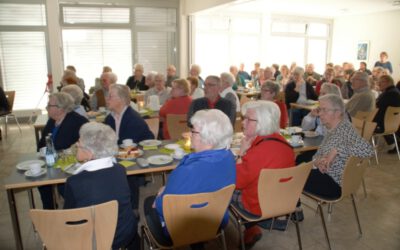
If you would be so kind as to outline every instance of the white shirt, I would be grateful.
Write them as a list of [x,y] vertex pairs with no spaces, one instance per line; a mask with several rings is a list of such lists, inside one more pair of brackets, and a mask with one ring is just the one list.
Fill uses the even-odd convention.
[[204,97],[204,93],[203,89],[199,88],[196,88],[191,96],[193,100],[196,99]]

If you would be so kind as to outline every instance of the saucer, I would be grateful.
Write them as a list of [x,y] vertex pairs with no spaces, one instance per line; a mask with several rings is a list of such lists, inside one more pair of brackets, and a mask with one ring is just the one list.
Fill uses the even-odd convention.
[[137,147],[137,144],[133,143],[130,145],[126,145],[122,144],[121,143],[120,148],[128,148],[133,147],[131,148]]
[[173,159],[177,160],[181,160],[186,154],[184,154],[179,157],[174,154],[172,154],[170,155],[174,158]]
[[40,172],[36,174],[34,174],[30,171],[32,170],[28,170],[25,172],[25,176],[28,177],[37,177],[42,175],[46,173],[47,173],[47,169],[45,168],[41,168]]

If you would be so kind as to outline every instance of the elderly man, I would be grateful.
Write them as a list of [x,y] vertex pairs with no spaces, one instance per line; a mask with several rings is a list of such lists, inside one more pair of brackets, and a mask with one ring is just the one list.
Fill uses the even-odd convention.
[[173,81],[179,78],[176,74],[176,68],[175,66],[171,64],[172,65],[168,65],[167,70],[167,75],[166,86],[168,87],[172,87],[172,81]]
[[200,98],[193,100],[193,101],[189,109],[188,116],[188,122],[191,118],[198,110],[209,109],[218,109],[225,113],[230,119],[232,124],[234,124],[236,119],[236,105],[232,102],[227,99],[220,96],[221,83],[221,79],[217,76],[210,75],[206,78],[204,86],[205,97]]
[[[124,139],[132,139],[136,144],[143,140],[150,139],[154,139],[154,135],[150,130],[147,124],[140,115],[129,106],[130,102],[130,95],[128,86],[117,84],[110,85],[110,92],[107,98],[107,106],[111,113],[106,118],[104,123],[112,128],[116,132],[118,139],[118,144],[121,144]],[[138,212],[137,212],[139,201],[139,186],[144,184],[144,176],[129,176],[128,180],[131,191],[131,196],[132,208],[138,217]]]
[[133,75],[129,77],[126,84],[130,89],[147,90],[148,88],[145,83],[144,68],[142,64],[135,64],[133,70]]
[[321,79],[321,75],[320,75],[314,71],[314,65],[311,63],[306,65],[306,70],[304,74],[304,80],[308,83],[314,86],[317,82],[318,81]]
[[251,80],[251,75],[250,77],[249,73],[244,70],[244,63],[240,63],[239,71],[238,73],[243,79],[247,80]]
[[102,88],[99,89],[95,91],[90,100],[90,103],[92,110],[98,110],[99,107],[106,107],[106,98],[108,97],[109,93],[109,87],[111,84],[115,84],[117,81],[117,75],[111,72],[106,72],[101,75]]
[[364,72],[355,72],[351,79],[351,86],[354,92],[353,95],[345,106],[347,111],[352,117],[356,115],[357,111],[363,111],[368,112],[373,110],[375,106],[375,97],[373,93],[369,87],[369,83],[368,74]]
[[163,74],[159,73],[158,72],[155,76],[155,83],[154,87],[150,88],[145,94],[145,100],[149,105],[149,97],[153,95],[154,95],[158,96],[159,100],[159,104],[162,106],[170,97],[170,94],[171,88],[165,86],[165,77]]
[[[379,88],[382,93],[379,96],[376,101],[376,107],[378,108],[378,112],[375,117],[374,120],[377,124],[376,132],[383,132],[385,127],[384,122],[385,112],[389,106],[396,107],[400,107],[400,92],[394,85],[394,81],[392,77],[388,75],[384,75],[379,78],[378,83]],[[395,154],[396,150],[393,137],[391,135],[384,137],[388,145],[393,146],[393,149],[389,150],[388,153]],[[400,129],[396,132],[397,138],[397,142],[400,147]]]
[[194,63],[191,67],[189,72],[191,77],[196,77],[198,79],[199,83],[200,86],[198,87],[203,88],[204,86],[204,81],[201,77],[200,75],[201,71],[201,69],[199,65],[195,64]]
[[233,65],[231,65],[229,70],[232,75],[234,76],[235,80],[233,85],[232,87],[235,91],[240,86],[245,87],[246,85],[245,81],[242,75],[240,75],[237,67]]
[[232,88],[235,82],[234,76],[230,73],[225,72],[220,75],[221,83],[221,89],[220,96],[229,100],[236,106],[236,112],[240,112],[240,102],[238,97],[236,93]]

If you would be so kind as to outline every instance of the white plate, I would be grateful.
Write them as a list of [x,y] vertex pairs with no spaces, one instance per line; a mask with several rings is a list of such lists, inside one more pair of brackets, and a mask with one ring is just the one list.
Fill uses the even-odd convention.
[[120,151],[117,156],[118,159],[123,160],[133,160],[143,155],[144,152],[142,150],[138,149],[137,148],[138,154],[136,157],[132,155],[133,156],[126,157],[122,157],[121,159],[120,155],[123,155],[127,153],[125,152]]
[[140,145],[144,147],[147,147],[156,146],[160,145],[162,142],[158,140],[146,140],[139,142],[139,146]]
[[153,165],[164,165],[172,162],[173,160],[174,159],[170,156],[166,155],[154,155],[147,158],[148,162]]
[[170,150],[174,150],[181,147],[180,146],[179,144],[168,144],[164,146],[166,147],[165,148],[169,149]]
[[304,136],[310,138],[316,137],[320,135],[316,132],[314,131],[304,131]]
[[137,147],[137,145],[138,144],[134,143],[131,145],[127,146],[123,144],[120,145],[120,148],[126,148],[133,147]]
[[65,172],[72,175],[81,165],[80,163],[76,163],[72,164],[68,166],[65,169],[64,167],[64,172]]
[[41,160],[28,160],[17,164],[16,167],[18,170],[22,170],[25,171],[30,169],[30,165],[35,164],[41,164],[39,165],[44,166],[45,164],[45,162]]
[[300,147],[304,145],[304,142],[302,140],[298,142],[295,143],[289,140],[289,144],[293,147]]
[[139,114],[143,114],[141,115],[148,113],[148,111],[143,109],[141,110],[139,110]]
[[31,170],[27,170],[25,173],[25,176],[28,177],[37,177],[42,175],[46,173],[47,173],[47,169],[45,168],[41,168],[41,171],[40,172],[36,174],[32,174]]

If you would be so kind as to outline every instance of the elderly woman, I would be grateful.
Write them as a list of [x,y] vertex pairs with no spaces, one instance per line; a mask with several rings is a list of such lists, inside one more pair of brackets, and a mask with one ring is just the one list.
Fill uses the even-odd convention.
[[81,104],[83,97],[83,91],[76,85],[69,85],[62,88],[61,91],[69,94],[73,97],[74,101],[74,111],[79,114],[87,118],[88,118],[87,114],[84,108]]
[[199,82],[198,78],[194,77],[188,77],[187,80],[189,81],[190,85],[190,95],[194,101],[194,99],[197,99],[203,97],[204,97],[204,90],[199,87]]
[[[51,134],[51,138],[54,146],[57,151],[67,149],[79,140],[79,130],[83,124],[89,122],[86,118],[73,111],[75,106],[72,96],[66,93],[60,92],[59,93],[50,94],[48,103],[46,108],[48,112],[49,119],[42,132],[42,136],[38,143],[37,149],[39,149],[46,146],[45,138]],[[38,188],[40,193],[44,209],[55,209],[51,186],[42,186]],[[62,195],[64,190],[60,190]]]
[[327,127],[328,131],[323,141],[313,159],[315,169],[312,170],[304,188],[308,192],[318,195],[334,199],[341,196],[341,180],[345,165],[349,157],[353,156],[366,158],[373,156],[373,149],[370,143],[359,136],[349,120],[345,118],[345,109],[343,101],[338,95],[330,94],[320,97],[319,116],[323,125]]
[[[215,191],[227,186],[235,183],[236,176],[234,156],[229,149],[232,138],[233,129],[229,119],[224,113],[219,110],[214,109],[210,110],[202,110],[195,113],[191,120],[193,127],[191,134],[192,147],[195,152],[185,156],[178,165],[172,172],[165,187],[160,189],[157,197],[149,197],[145,200],[144,209],[148,223],[152,228],[152,232],[158,232],[156,237],[161,238],[168,239],[167,233],[163,217],[163,197],[167,194],[192,194]],[[222,221],[222,226],[227,225],[229,217],[227,211]],[[153,204],[154,198],[156,203]]]
[[220,96],[229,100],[234,104],[236,108],[236,112],[240,112],[240,102],[237,93],[234,91],[233,86],[235,82],[234,74],[233,76],[232,74],[227,72],[223,72],[220,76],[221,81]]
[[191,67],[189,72],[190,76],[190,77],[194,77],[198,79],[199,86],[201,89],[204,85],[204,81],[203,79],[200,75],[201,71],[201,67],[199,65],[195,64],[194,63]]
[[155,78],[157,74],[157,72],[153,71],[151,71],[147,74],[145,84],[148,88],[149,89],[154,87],[155,85]]
[[99,204],[113,200],[118,201],[118,217],[116,230],[112,246],[112,249],[118,249],[122,247],[127,247],[133,243],[135,236],[137,237],[137,222],[131,209],[130,192],[127,180],[125,167],[113,162],[113,157],[118,153],[117,138],[116,134],[110,127],[100,123],[94,122],[83,125],[79,132],[80,138],[77,147],[76,157],[78,161],[84,162],[74,173],[74,175],[67,178],[65,189],[65,198],[64,209],[80,208]]
[[133,68],[133,75],[128,78],[126,85],[131,89],[143,90],[147,90],[148,88],[145,83],[146,81],[144,74],[144,68],[142,64],[135,64]]
[[290,80],[290,73],[289,69],[287,65],[281,65],[280,70],[281,74],[278,75],[276,79],[276,81],[280,84],[281,88],[281,89],[285,90],[286,86],[286,85]]
[[145,96],[145,100],[148,106],[149,102],[149,97],[153,95],[154,95],[158,96],[160,105],[162,106],[170,97],[170,94],[171,88],[165,86],[165,77],[163,74],[159,73],[158,72],[155,76],[155,86],[146,91]]
[[288,125],[288,114],[287,109],[285,103],[281,100],[277,99],[280,89],[279,85],[273,81],[266,81],[261,87],[261,95],[260,99],[262,100],[275,102],[278,106],[280,110],[280,128],[286,128]]
[[[236,166],[237,176],[236,187],[240,192],[238,200],[238,206],[257,216],[261,216],[261,210],[258,199],[258,180],[261,170],[267,168],[282,168],[293,167],[295,164],[295,155],[293,149],[279,133],[279,127],[280,113],[279,108],[275,103],[267,101],[252,101],[244,104],[242,108],[244,133],[245,137],[242,141],[240,151],[240,156]],[[245,230],[244,239],[246,245],[250,247],[260,240],[262,236],[261,229],[256,225],[249,224]]]
[[[317,100],[318,98],[311,84],[304,81],[303,77],[304,73],[304,69],[300,67],[296,67],[293,73],[293,79],[295,80],[287,84],[285,91],[285,97],[287,108],[290,109],[290,103],[307,104],[308,100]],[[304,109],[291,109],[292,122],[292,126],[301,126],[301,121],[305,115],[307,115],[308,111]]]
[[193,99],[189,95],[190,87],[188,81],[184,79],[179,79],[172,81],[171,97],[161,108],[159,112],[160,117],[163,124],[163,139],[170,139],[169,130],[167,125],[166,120],[167,115],[172,114],[187,114],[189,110],[190,105]]
[[[327,68],[324,73],[323,78],[322,80],[317,81],[315,90],[317,95],[321,95],[320,94],[321,87],[323,83],[333,83],[334,75],[335,77],[335,72],[333,68]],[[342,87],[342,85],[339,85],[339,87]]]
[[90,103],[92,110],[98,110],[99,107],[106,107],[106,98],[108,97],[109,93],[109,88],[111,84],[115,84],[116,83],[118,79],[116,74],[112,72],[103,72],[101,76],[102,88],[96,90],[90,99]]

